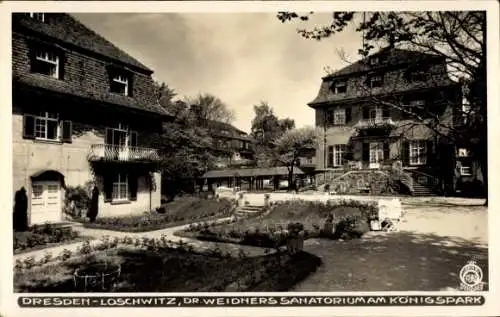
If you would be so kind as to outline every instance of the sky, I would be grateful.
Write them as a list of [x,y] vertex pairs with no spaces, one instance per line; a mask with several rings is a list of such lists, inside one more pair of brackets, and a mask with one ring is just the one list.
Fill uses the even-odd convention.
[[77,19],[150,68],[154,70],[153,79],[167,84],[177,92],[179,97],[194,96],[200,93],[210,93],[220,98],[235,114],[234,126],[250,133],[251,121],[254,116],[253,106],[266,100],[279,118],[289,117],[295,121],[297,127],[314,125],[314,110],[306,105],[315,98],[320,86],[322,76],[326,75],[325,66],[335,70],[348,65],[338,54],[338,50],[343,50],[351,62],[358,59],[357,51],[361,42],[361,34],[354,31],[353,25],[343,32],[323,41],[303,39],[296,31],[298,27],[306,27],[329,22],[331,15],[326,13],[317,13],[309,23],[301,24],[297,21],[283,24],[276,17],[275,13],[262,12],[258,13],[87,13],[73,14]]

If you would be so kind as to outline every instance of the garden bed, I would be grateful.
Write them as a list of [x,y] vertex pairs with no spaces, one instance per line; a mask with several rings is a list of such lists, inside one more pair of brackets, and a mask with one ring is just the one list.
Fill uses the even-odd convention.
[[225,217],[232,215],[234,208],[234,203],[228,200],[208,200],[188,197],[190,198],[180,199],[164,205],[157,211],[148,212],[141,215],[134,215],[119,217],[115,217],[97,218],[94,223],[84,222],[84,226],[90,228],[95,228],[112,230],[126,232],[143,232],[156,230],[188,224],[194,222],[212,220]]
[[80,272],[99,267],[96,263],[106,263],[106,266],[119,268],[119,272],[114,277],[113,283],[103,290],[99,285],[83,290],[89,292],[178,292],[255,291],[286,291],[313,272],[321,265],[321,260],[316,256],[303,252],[292,255],[277,253],[256,257],[247,257],[243,254],[238,257],[232,257],[214,251],[210,254],[196,253],[183,248],[162,248],[151,250],[130,247],[119,247],[70,258],[66,260],[27,269],[16,270],[14,276],[14,288],[17,293],[28,292],[82,292],[82,287],[75,285],[74,274],[76,270]]
[[297,234],[305,239],[317,237],[326,237],[336,239],[342,239],[359,238],[369,230],[369,221],[377,216],[377,204],[370,202],[346,201],[330,201],[326,203],[299,201],[289,201],[276,204],[269,213],[263,216],[245,219],[227,224],[195,224],[175,233],[175,235],[203,240],[234,243],[246,245],[274,248],[284,245],[292,230]]
[[81,236],[69,226],[65,225],[46,224],[44,225],[35,225],[29,228],[25,231],[14,231],[13,248],[14,254],[18,254],[47,248],[87,240],[91,238],[82,236]]

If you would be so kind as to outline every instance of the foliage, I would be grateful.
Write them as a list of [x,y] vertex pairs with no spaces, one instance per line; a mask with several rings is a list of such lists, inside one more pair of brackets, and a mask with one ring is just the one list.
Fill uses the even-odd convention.
[[[120,266],[120,274],[113,285],[98,291],[131,292],[165,292],[218,291],[230,290],[243,291],[257,289],[264,291],[285,291],[312,272],[322,263],[318,257],[302,253],[293,257],[278,253],[255,257],[249,257],[240,248],[240,256],[234,257],[222,249],[214,248],[203,254],[194,252],[180,246],[172,247],[164,244],[159,240],[145,238],[148,245],[156,245],[155,249],[134,249],[120,247],[71,258],[63,262],[45,265],[40,267],[27,266],[21,270],[16,270],[14,276],[14,287],[16,292],[81,292],[79,285],[75,286],[74,271],[89,269],[103,268]],[[82,291],[93,291],[92,286]]]
[[[358,51],[362,57],[366,57],[381,42],[392,46],[414,50],[435,55],[446,60],[448,73],[453,80],[465,84],[464,95],[469,107],[458,108],[453,111],[463,123],[457,124],[455,120],[444,120],[434,114],[434,109],[405,108],[398,102],[384,102],[384,104],[405,112],[415,120],[429,128],[442,138],[461,147],[470,149],[472,154],[480,163],[485,185],[485,193],[487,193],[487,162],[487,127],[486,78],[486,11],[475,11],[395,12],[387,11],[366,13],[344,12],[333,12],[331,25],[317,26],[311,30],[299,29],[299,34],[306,38],[320,40],[330,37],[345,30],[349,24],[355,24],[357,32],[362,32],[363,44]],[[298,19],[304,21],[310,20],[313,12],[303,15],[292,12],[279,12],[277,18],[283,22]],[[425,111],[432,120],[425,120],[421,111]],[[381,103],[380,99],[375,102]]]
[[227,105],[221,100],[217,97],[213,95],[209,94],[199,94],[195,97],[188,97],[185,102],[190,106],[190,110],[196,122],[203,125],[209,122],[214,121],[226,123],[230,123],[234,121],[235,115],[233,111],[229,109]]
[[293,119],[288,118],[280,119],[275,115],[273,110],[266,101],[261,101],[259,105],[254,105],[255,116],[252,120],[251,125],[251,132],[250,136],[255,140],[255,151],[257,154],[257,158],[256,156],[258,166],[263,167],[270,167],[275,165],[275,157],[273,151],[274,145],[274,141],[283,135],[287,131],[295,127],[295,123]]
[[91,196],[90,198],[91,187],[92,183],[88,182],[83,186],[77,186],[73,187],[69,186],[66,188],[65,199],[65,208],[66,213],[74,217],[82,217],[86,216],[81,212],[89,209]]
[[231,215],[234,209],[233,205],[229,200],[221,199],[218,201],[212,200],[192,199],[188,199],[183,202],[185,203],[173,204],[173,206],[165,205],[166,213],[147,212],[141,215],[133,215],[121,217],[113,217],[99,218],[93,223],[85,223],[85,227],[95,228],[99,228],[129,232],[140,232],[156,230],[164,228],[176,226],[195,221],[199,221],[208,219],[226,217]]
[[277,161],[286,166],[288,170],[288,182],[294,189],[293,171],[295,166],[300,165],[299,159],[301,156],[308,155],[316,150],[317,146],[319,133],[316,129],[309,127],[304,127],[304,128],[288,130],[275,142],[275,153]]
[[13,248],[15,253],[36,249],[47,246],[66,242],[75,241],[79,238],[79,234],[70,227],[63,227],[46,224],[41,226],[35,225],[31,227],[26,231],[20,232],[14,232]]
[[[284,245],[289,237],[300,236],[307,238],[326,236],[333,238],[358,238],[368,231],[369,220],[376,217],[377,209],[375,204],[355,201],[332,201],[327,203],[298,201],[283,202],[273,203],[273,210],[261,217],[243,219],[234,223],[222,224],[210,224],[204,223],[192,225],[176,234],[203,240],[226,242],[273,248]],[[323,233],[322,226],[328,219],[335,228],[335,235]]]

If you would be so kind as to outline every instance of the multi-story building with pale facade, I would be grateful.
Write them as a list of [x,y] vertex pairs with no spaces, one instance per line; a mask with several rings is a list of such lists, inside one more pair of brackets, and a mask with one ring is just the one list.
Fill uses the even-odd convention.
[[[316,111],[316,126],[323,131],[315,157],[317,177],[319,183],[334,179],[351,170],[380,170],[397,162],[413,177],[416,193],[427,194],[453,190],[457,177],[476,177],[477,169],[463,165],[457,173],[456,167],[457,157],[467,155],[465,149],[458,149],[444,137],[448,129],[454,125],[457,119],[457,109],[462,106],[462,85],[450,79],[446,62],[442,57],[413,51],[391,48],[387,48],[322,78],[321,86],[317,97],[308,105]],[[468,162],[460,157],[460,162]]]
[[15,193],[24,187],[28,200],[28,224],[62,221],[64,217],[65,189],[89,183],[99,189],[98,204],[98,217],[148,211],[160,205],[161,178],[157,170],[158,154],[155,149],[144,147],[150,134],[161,132],[162,121],[170,119],[155,99],[152,75],[153,71],[94,32],[68,14],[50,13],[13,14],[12,39],[13,102],[12,106],[13,188]]

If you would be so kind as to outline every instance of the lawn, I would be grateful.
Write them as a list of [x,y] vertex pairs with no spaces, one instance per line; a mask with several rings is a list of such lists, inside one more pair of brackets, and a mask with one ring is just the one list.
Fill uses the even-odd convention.
[[214,200],[189,197],[183,197],[171,202],[163,205],[159,211],[153,211],[138,215],[134,215],[118,217],[109,217],[97,218],[94,223],[84,222],[84,226],[90,228],[96,228],[127,232],[141,232],[157,230],[172,227],[178,226],[193,222],[211,220],[219,218],[228,217],[232,214],[234,206],[232,202],[228,200]]
[[[375,204],[350,201],[324,204],[316,202],[296,201],[289,201],[274,206],[270,212],[262,216],[249,218],[227,224],[194,224],[183,230],[176,232],[176,235],[203,240],[226,242],[265,247],[276,247],[286,243],[286,238],[294,228],[297,228],[298,234],[306,238],[325,236],[332,238],[342,238],[359,237],[369,230],[369,220],[376,212]],[[330,228],[325,224],[329,221],[332,223]]]
[[48,264],[44,266],[15,272],[14,277],[14,286],[15,292],[83,292],[83,288],[79,286],[75,287],[73,275],[76,269],[87,270],[94,268],[96,263],[109,267],[121,266],[121,272],[113,286],[105,290],[98,287],[90,287],[85,291],[106,292],[191,292],[240,291],[285,291],[317,269],[321,265],[321,261],[318,257],[304,252],[298,253],[292,256],[284,253],[275,253],[258,257],[249,257],[241,256],[237,258],[219,254],[204,254],[178,249],[156,250],[149,250],[120,247],[112,250],[102,251],[90,255],[75,257],[56,264]]
[[35,225],[29,228],[25,231],[15,231],[14,233],[13,246],[14,254],[18,254],[66,244],[87,240],[90,238],[81,236],[69,226],[53,224],[46,224],[44,225]]

